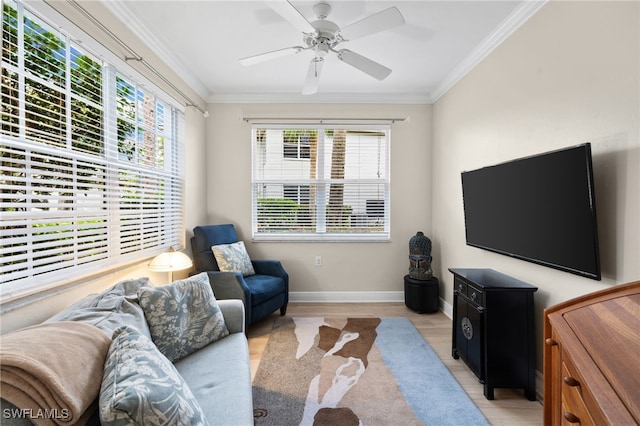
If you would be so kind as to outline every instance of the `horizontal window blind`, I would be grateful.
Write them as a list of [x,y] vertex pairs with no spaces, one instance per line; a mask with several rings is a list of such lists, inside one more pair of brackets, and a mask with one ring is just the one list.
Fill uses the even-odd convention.
[[141,259],[182,243],[183,227],[183,173],[180,130],[183,125],[182,114],[154,93],[80,46],[63,33],[31,14],[21,2],[3,1],[2,30],[2,121],[0,149],[0,164],[2,197],[0,203],[2,242],[0,249],[0,293],[3,301],[16,296],[77,279],[85,275]]
[[340,125],[336,127],[325,125],[306,127],[268,125],[254,125],[252,132],[253,146],[253,239],[258,240],[344,240],[387,241],[390,235],[389,206],[390,194],[389,165],[390,126],[352,126]]

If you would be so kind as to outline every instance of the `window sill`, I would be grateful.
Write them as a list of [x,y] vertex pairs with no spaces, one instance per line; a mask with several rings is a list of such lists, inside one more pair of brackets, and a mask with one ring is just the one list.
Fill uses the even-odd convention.
[[0,292],[0,315],[23,308],[30,305],[56,296],[63,293],[71,291],[77,288],[99,284],[104,282],[106,286],[112,285],[123,278],[129,273],[133,273],[139,266],[147,263],[147,257],[142,260],[138,259],[117,265],[112,268],[89,272],[75,278],[63,281],[53,282],[46,286],[34,287],[25,291],[8,291]]
[[311,234],[299,234],[295,235],[289,234],[261,234],[252,236],[252,242],[327,242],[336,243],[340,242],[345,243],[372,243],[370,242],[383,243],[390,242],[390,237],[388,234],[366,235],[359,235]]

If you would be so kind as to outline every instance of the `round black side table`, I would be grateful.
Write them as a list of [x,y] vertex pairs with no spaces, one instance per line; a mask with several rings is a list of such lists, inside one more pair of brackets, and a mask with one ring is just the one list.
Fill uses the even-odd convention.
[[409,275],[404,275],[405,306],[420,313],[430,313],[437,312],[439,307],[439,282],[437,277],[433,277],[429,280],[419,280],[411,278]]

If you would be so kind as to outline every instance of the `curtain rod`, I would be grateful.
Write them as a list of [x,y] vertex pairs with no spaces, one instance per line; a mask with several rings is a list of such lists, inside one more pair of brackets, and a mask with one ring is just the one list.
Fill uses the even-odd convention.
[[304,121],[322,124],[326,122],[340,121],[359,122],[357,121],[385,122],[394,123],[407,121],[409,117],[401,118],[319,118],[315,117],[311,118],[299,117],[294,118],[292,117],[287,118],[285,117],[243,117],[243,121],[250,123],[259,123],[264,121],[269,122],[281,122]]
[[146,61],[114,33],[110,30],[96,18],[85,9],[75,0],[68,0],[66,1],[81,13],[110,37],[130,53],[134,57],[125,57],[124,61],[134,60],[139,62],[169,86],[187,101],[186,105],[187,107],[192,106],[199,110],[205,118],[209,116],[208,111],[201,107],[187,95],[170,81],[165,77],[150,64]]

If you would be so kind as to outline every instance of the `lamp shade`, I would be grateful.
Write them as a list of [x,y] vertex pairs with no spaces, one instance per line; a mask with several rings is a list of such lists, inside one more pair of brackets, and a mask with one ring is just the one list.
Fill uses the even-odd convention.
[[147,267],[152,271],[157,272],[164,272],[181,270],[189,268],[193,265],[192,260],[184,253],[176,251],[171,251],[162,253],[154,258]]

